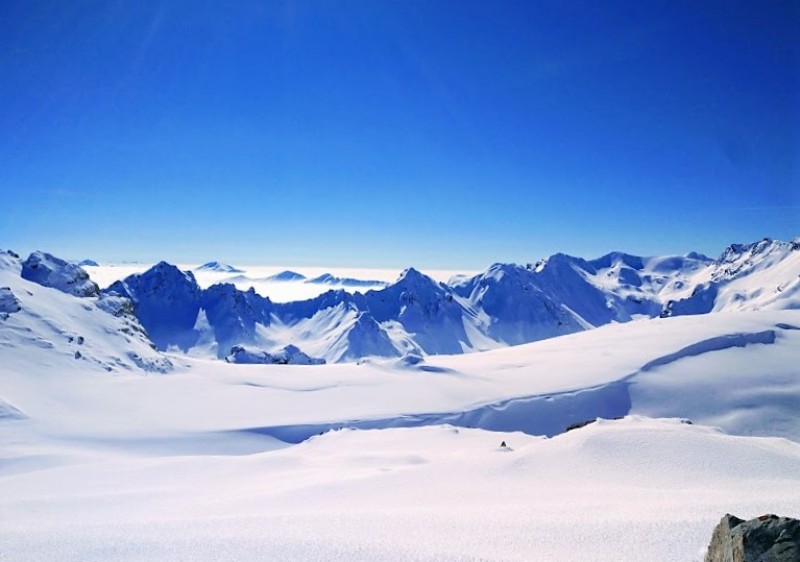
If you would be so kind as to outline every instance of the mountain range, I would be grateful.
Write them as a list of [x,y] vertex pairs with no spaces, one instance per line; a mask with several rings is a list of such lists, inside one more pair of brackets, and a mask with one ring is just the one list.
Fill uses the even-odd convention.
[[531,342],[604,325],[639,319],[743,310],[800,308],[800,238],[787,242],[766,239],[750,244],[732,244],[716,260],[700,254],[648,258],[617,252],[590,260],[559,254],[530,265],[494,264],[482,273],[469,277],[459,276],[443,284],[410,267],[392,285],[360,293],[334,289],[309,300],[277,304],[254,290],[243,291],[226,282],[201,289],[193,274],[163,261],[141,274],[132,275],[99,292],[82,268],[37,251],[19,265],[22,277],[77,295],[130,299],[132,313],[158,349],[233,360],[237,357],[285,357],[286,348],[302,354],[304,361],[346,362],[374,356],[387,357],[457,354]]

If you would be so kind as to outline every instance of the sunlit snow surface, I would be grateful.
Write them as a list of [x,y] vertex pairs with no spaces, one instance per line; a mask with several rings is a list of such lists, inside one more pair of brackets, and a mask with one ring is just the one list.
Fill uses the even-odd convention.
[[[699,560],[715,524],[726,511],[747,518],[769,512],[800,517],[800,310],[725,313],[647,320],[609,326],[539,342],[475,354],[314,366],[240,365],[170,354],[170,374],[144,372],[132,364],[109,372],[104,367],[126,357],[130,344],[91,299],[79,299],[26,282],[6,270],[0,282],[16,295],[22,308],[0,322],[0,560],[590,560],[594,561]],[[626,418],[602,421],[564,434],[565,425],[597,416]],[[73,357],[78,348],[93,360]]]

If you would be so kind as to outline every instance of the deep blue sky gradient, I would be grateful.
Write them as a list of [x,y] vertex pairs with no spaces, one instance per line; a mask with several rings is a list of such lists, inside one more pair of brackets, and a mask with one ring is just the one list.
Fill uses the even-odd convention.
[[643,254],[683,253],[693,249],[716,255],[727,243],[800,236],[800,47],[800,10],[797,2],[615,1],[296,1],[30,2],[5,0],[0,9],[0,245],[25,252],[40,248],[70,258],[191,261],[393,267],[481,268],[495,261],[525,262],[558,251],[590,258],[614,249]]

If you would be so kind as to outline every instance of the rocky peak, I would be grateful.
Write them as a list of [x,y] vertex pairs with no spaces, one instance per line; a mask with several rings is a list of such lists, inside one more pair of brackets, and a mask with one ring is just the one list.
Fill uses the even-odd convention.
[[153,341],[161,349],[166,349],[169,345],[183,342],[181,348],[186,347],[184,335],[193,329],[200,308],[202,292],[191,272],[184,272],[173,265],[163,261],[141,274],[135,274],[114,283],[103,292],[110,294],[114,293],[132,299],[137,316]]
[[43,286],[53,288],[68,294],[80,297],[98,296],[99,292],[98,285],[90,280],[88,273],[79,266],[44,252],[35,251],[22,264],[21,276],[25,279],[39,284]]
[[402,285],[412,287],[431,284],[436,285],[436,282],[431,278],[412,267],[410,267],[402,271],[394,285]]

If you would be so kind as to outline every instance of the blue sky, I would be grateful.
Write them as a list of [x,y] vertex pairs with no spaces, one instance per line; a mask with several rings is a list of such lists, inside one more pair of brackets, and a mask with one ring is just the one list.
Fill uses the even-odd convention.
[[5,2],[0,15],[0,192],[2,196],[1,245],[22,252],[43,249],[68,258],[186,262],[219,259],[235,263],[444,268],[480,268],[496,261],[526,262],[559,251],[591,258],[614,249],[649,255],[698,250],[716,255],[727,243],[800,236],[800,112],[797,2],[678,1],[618,2],[320,1]]

